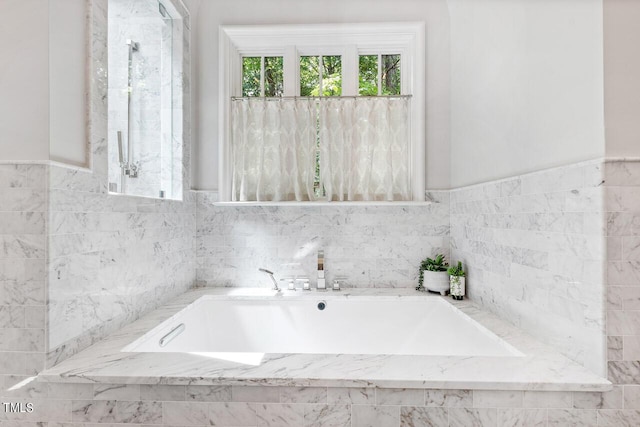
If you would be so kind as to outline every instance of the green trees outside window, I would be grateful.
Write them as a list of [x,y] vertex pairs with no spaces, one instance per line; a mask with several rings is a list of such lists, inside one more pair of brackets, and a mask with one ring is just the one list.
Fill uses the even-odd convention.
[[363,96],[394,95],[401,95],[400,55],[360,55],[359,60],[359,95]]
[[260,96],[261,68],[261,57],[243,57],[242,78],[242,97],[253,97]]
[[262,69],[264,60],[264,96],[269,97],[273,97],[282,96],[284,88],[284,80],[283,57],[243,57],[242,62],[242,97],[250,97],[261,96],[261,83],[263,71]]
[[283,57],[265,57],[265,96],[270,97],[282,96],[284,89],[284,80]]
[[[401,88],[400,55],[359,55],[358,72],[359,83],[358,94],[362,96],[401,95]],[[331,56],[301,56],[299,64],[300,68],[300,96],[342,96],[342,58],[338,55]],[[242,57],[242,97],[254,97],[258,96],[275,97],[282,96],[284,89],[284,69],[282,56],[262,57]]]
[[342,67],[341,56],[302,56],[300,59],[300,96],[340,96],[342,93]]

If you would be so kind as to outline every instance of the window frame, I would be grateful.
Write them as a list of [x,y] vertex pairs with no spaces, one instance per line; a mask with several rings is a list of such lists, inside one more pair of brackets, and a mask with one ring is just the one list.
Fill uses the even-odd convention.
[[[425,87],[425,30],[423,21],[395,23],[322,24],[310,25],[244,25],[220,26],[219,35],[219,186],[218,197],[221,202],[231,202],[230,120],[231,96],[242,96],[242,56],[283,56],[284,96],[300,96],[299,81],[300,77],[299,58],[303,56],[324,55],[342,55],[342,96],[358,96],[359,86],[359,55],[382,54],[401,54],[401,95],[412,95],[410,125],[411,138],[409,170],[411,178],[412,200],[420,202],[425,200]],[[296,79],[286,79],[293,74]]]

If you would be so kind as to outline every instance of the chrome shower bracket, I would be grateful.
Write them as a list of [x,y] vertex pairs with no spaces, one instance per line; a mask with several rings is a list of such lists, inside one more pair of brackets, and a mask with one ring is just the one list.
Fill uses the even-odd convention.
[[126,42],[127,45],[130,46],[131,50],[134,52],[138,51],[139,47],[139,43],[134,41],[130,39],[127,39]]

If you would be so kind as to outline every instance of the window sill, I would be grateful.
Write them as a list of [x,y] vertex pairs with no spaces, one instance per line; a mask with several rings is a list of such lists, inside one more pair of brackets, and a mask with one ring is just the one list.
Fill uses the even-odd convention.
[[123,197],[137,198],[151,200],[161,201],[178,202],[184,202],[183,198],[175,198],[169,197],[159,198],[161,197],[148,196],[132,194],[117,192],[108,191],[109,196],[119,197]]
[[389,202],[379,201],[337,201],[331,202],[323,201],[311,202],[307,201],[301,202],[293,201],[285,202],[212,202],[210,205],[224,207],[269,207],[273,206],[278,207],[318,207],[333,206],[337,207],[360,206],[383,206],[387,207],[418,206],[427,206],[439,202],[429,201],[393,201]]

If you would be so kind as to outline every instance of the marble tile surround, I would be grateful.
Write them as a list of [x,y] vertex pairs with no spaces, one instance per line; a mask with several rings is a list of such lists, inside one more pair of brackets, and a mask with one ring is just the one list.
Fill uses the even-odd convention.
[[[524,303],[537,304],[540,320],[552,318],[551,327],[564,324],[556,316],[571,305],[553,307],[547,296],[558,298],[558,294],[572,289],[563,278],[565,271],[584,271],[571,284],[583,284],[573,299],[585,306],[591,299],[589,289],[600,280],[607,296],[603,309],[606,314],[607,377],[615,386],[609,397],[585,395],[590,399],[601,399],[599,405],[610,409],[597,411],[597,425],[630,426],[640,425],[637,397],[640,393],[640,309],[640,251],[640,161],[636,159],[610,159],[605,161],[565,167],[451,193],[452,225],[452,253],[454,258],[491,261],[487,248],[495,240],[519,235],[519,241],[531,243],[554,242],[554,230],[571,245],[557,246],[548,254],[562,255],[562,265],[549,263],[547,268],[523,269],[513,262],[508,271],[521,280],[525,271],[534,279],[547,277],[548,288],[540,295],[539,287],[528,286],[508,288],[492,288],[496,275],[504,274],[507,270],[504,265],[487,262],[480,264],[502,272],[488,271],[478,267],[470,272],[470,292],[476,303],[495,304],[500,297],[500,289],[523,296]],[[480,213],[475,217],[459,204],[463,197],[474,197],[462,191],[476,191],[475,207],[500,210]],[[583,413],[567,425],[587,425],[594,420]],[[611,399],[618,399],[623,398],[624,409],[612,408]],[[481,285],[489,284],[489,290],[474,286],[476,274]],[[472,244],[471,236],[485,236],[482,242]],[[593,258],[602,262],[585,263]],[[584,258],[581,269],[578,255]],[[604,243],[599,243],[599,236],[604,237]],[[523,308],[514,301],[515,309]],[[583,403],[574,401],[578,409]],[[509,312],[507,306],[500,311]],[[553,273],[550,277],[545,270]]]
[[[608,378],[615,384],[640,384],[640,208],[640,161],[614,161],[606,163],[605,175],[606,187],[606,206],[605,227],[607,239],[607,263],[606,267],[607,291],[607,332],[608,354]],[[640,390],[640,386],[633,386],[634,393]]]
[[15,376],[25,376],[34,375],[44,368],[46,332],[45,318],[47,301],[46,292],[47,166],[32,164],[0,164],[0,383]]
[[90,173],[79,169],[40,164],[0,164],[0,375],[32,375],[80,350],[193,286],[195,281],[195,196],[190,192],[184,202],[107,195],[104,186]]
[[102,184],[93,182],[87,172],[51,165],[49,197],[49,252],[48,257],[49,301],[48,312],[49,366],[96,341],[193,286],[195,282],[195,196],[188,191],[183,201],[161,200],[107,194]]
[[317,252],[324,249],[327,287],[334,278],[345,278],[345,287],[399,287],[408,288],[417,286],[417,269],[423,257],[443,253],[449,257],[449,209],[447,192],[432,192],[427,198],[432,202],[394,206],[375,205],[267,206],[216,205],[215,193],[198,192],[197,237],[197,281],[200,286],[232,286],[249,287],[270,286],[269,279],[257,269],[263,266],[275,272],[278,278],[295,277],[309,277],[313,288],[317,284]]
[[[494,408],[484,408],[476,405],[474,398],[459,411],[444,407],[450,425],[460,425],[463,416],[475,417],[480,425],[636,425],[640,423],[640,374],[638,367],[640,363],[635,348],[636,337],[640,330],[639,317],[634,295],[639,276],[636,271],[635,247],[637,222],[640,181],[640,168],[637,162],[607,162],[604,169],[604,179],[605,221],[602,226],[607,245],[606,280],[608,285],[607,318],[608,358],[609,378],[616,384],[612,392],[603,393],[538,392],[533,400],[538,403],[504,407],[520,401],[518,396],[511,400],[500,396],[502,402]],[[38,212],[47,196],[46,191],[47,167],[42,165],[11,165],[0,168],[0,182],[4,182],[3,197],[3,215],[14,215],[13,209],[4,213],[7,206],[22,212]],[[64,384],[65,390],[36,391],[28,387],[10,395],[12,401],[27,400],[38,403],[42,420],[52,422],[81,423],[82,416],[73,417],[73,408],[87,408],[87,402],[95,399],[86,384],[80,385]],[[402,404],[375,403],[376,407],[367,407],[367,400],[361,402],[362,396],[375,395],[376,390],[363,390],[336,389],[335,394],[358,396],[358,403],[352,403],[350,409],[350,421],[359,423],[378,415],[393,425],[429,425],[425,413],[430,413],[428,400],[423,408],[415,403],[415,393]],[[129,390],[134,389],[132,401],[117,397],[109,398],[116,403],[106,404],[106,408],[114,408],[111,414],[119,414],[118,409],[124,414],[132,413],[134,407],[154,411],[161,406],[163,415],[167,413],[166,408],[179,410],[188,397],[182,398],[182,392],[188,386],[152,386],[156,389],[151,392],[151,386],[128,385]],[[44,297],[38,301],[38,294],[44,292],[44,284],[38,285],[38,277],[44,278],[46,273],[39,275],[33,265],[45,260],[26,258],[24,266],[1,270],[26,279],[28,286],[11,295],[10,312],[14,313],[22,311],[33,313],[32,321],[24,317],[25,324],[38,325],[39,308],[44,309]],[[39,370],[44,358],[43,350],[19,352],[20,357],[6,357],[7,352],[4,348],[1,354],[3,397],[8,397],[7,387]],[[16,227],[27,234],[41,235],[46,220],[33,222],[34,215],[21,215]],[[90,180],[77,180],[67,177],[60,179],[68,183],[76,191],[92,185]],[[312,413],[327,413],[322,403],[311,403],[320,406],[313,408],[293,409],[293,413],[303,414],[303,423],[307,409]],[[571,195],[566,194],[565,203],[577,203],[582,206],[591,204],[570,191]],[[281,409],[278,405],[285,405],[288,412],[296,402],[269,402],[271,414]],[[127,423],[147,423],[140,418],[112,415]],[[20,314],[2,318],[11,324],[22,324]],[[544,206],[552,207],[553,197],[546,195],[537,199]],[[166,424],[178,420],[155,417],[148,420]],[[88,206],[98,206],[102,203],[97,196]],[[452,191],[452,209],[455,210],[456,191]],[[503,188],[507,185],[518,185],[502,181],[495,184]],[[26,303],[13,303],[16,297],[24,298]],[[8,248],[17,247],[5,244],[3,256],[8,253]],[[29,419],[19,418],[25,422],[38,419],[36,414]],[[144,392],[138,400],[136,392],[137,388]],[[453,253],[456,258],[456,243],[452,242]],[[292,417],[293,426],[299,421],[299,417]],[[443,394],[443,390],[433,390],[434,395]],[[471,283],[470,290],[472,297],[476,290]],[[533,392],[521,392],[524,399]],[[5,264],[16,265],[15,261],[6,261],[4,257]],[[251,405],[257,402],[231,402]],[[104,209],[103,215],[109,215],[111,210]],[[452,240],[456,238],[456,231],[452,229]],[[136,402],[154,402],[142,406]],[[42,415],[42,408],[48,412],[46,417]],[[456,213],[452,213],[452,223],[454,223]],[[21,188],[17,192],[7,188]],[[13,239],[3,234],[2,239]],[[188,422],[188,418],[182,418],[182,423]],[[467,391],[473,395],[480,391]],[[9,350],[11,356],[15,355],[15,351]],[[34,255],[41,256],[36,249]],[[326,405],[334,405],[330,400]],[[6,286],[4,278],[1,285]],[[441,396],[442,402],[448,401]],[[206,412],[211,413],[208,405]]]
[[[18,422],[48,422],[55,426],[106,423],[173,425],[234,425],[472,425],[577,425],[632,426],[640,424],[640,359],[636,350],[640,328],[636,292],[640,283],[637,267],[637,218],[640,214],[640,162],[606,162],[600,172],[605,184],[601,193],[598,185],[535,195],[522,194],[525,187],[544,189],[542,184],[528,184],[521,178],[519,200],[541,208],[532,216],[544,230],[562,230],[575,225],[573,211],[561,211],[565,221],[553,222],[554,202],[582,209],[583,230],[597,230],[593,224],[599,214],[588,194],[605,203],[601,235],[606,237],[608,378],[616,384],[611,392],[536,392],[532,391],[432,390],[325,388],[306,390],[299,389],[226,386],[183,386],[122,384],[109,387],[85,384],[42,384],[38,381],[9,392],[11,386],[40,370],[45,358],[45,278],[53,273],[46,268],[47,232],[51,237],[51,252],[81,260],[81,248],[126,244],[123,236],[138,224],[154,224],[182,217],[195,228],[195,200],[190,216],[170,203],[124,197],[106,197],[100,193],[100,183],[79,171],[42,165],[0,165],[1,224],[7,226],[0,232],[3,297],[1,312],[3,344],[10,347],[0,349],[0,395],[2,401],[34,402],[36,410],[33,414],[9,414],[0,412],[0,419]],[[87,234],[71,243],[53,247],[54,221],[59,221],[59,234]],[[454,190],[451,196],[453,257],[457,257],[456,218],[459,200]],[[516,205],[504,205],[490,197],[496,207],[510,211],[512,218],[533,212],[517,212]],[[98,238],[94,241],[83,238],[111,231],[120,236],[114,240]],[[519,186],[509,179],[494,184],[503,191]],[[473,271],[470,275],[470,293],[477,303],[477,289]],[[151,234],[168,238],[163,226],[149,228]],[[590,166],[581,165],[585,176],[599,177]],[[565,259],[576,253],[588,254],[587,247],[576,246]],[[525,229],[528,218],[512,222]],[[482,194],[495,194],[495,188],[485,187]],[[547,182],[565,182],[571,179],[556,177]],[[471,253],[486,256],[479,245]],[[71,228],[68,221],[77,221],[80,228]],[[474,199],[474,206],[481,209],[483,201]],[[51,212],[47,215],[47,203],[51,203]],[[537,241],[520,236],[521,241]],[[561,246],[554,253],[565,253]],[[67,220],[54,219],[59,214]]]
[[34,412],[27,414],[0,413],[0,423],[13,426],[32,426],[38,422],[48,422],[49,427],[65,427],[94,425],[159,426],[276,426],[280,427],[335,426],[353,427],[486,426],[496,427],[517,426],[607,426],[614,427],[639,425],[638,399],[625,400],[628,389],[620,387],[605,393],[520,391],[454,390],[430,389],[426,390],[359,388],[232,386],[106,384],[50,384],[34,382],[11,392],[1,389],[0,400],[34,404]]
[[600,160],[562,167],[451,191],[451,241],[452,259],[463,261],[468,271],[468,292],[470,297],[485,308],[499,315],[597,373],[606,374],[603,362],[605,355],[604,331],[605,327],[604,298],[606,247],[603,231],[604,199],[604,165]]

